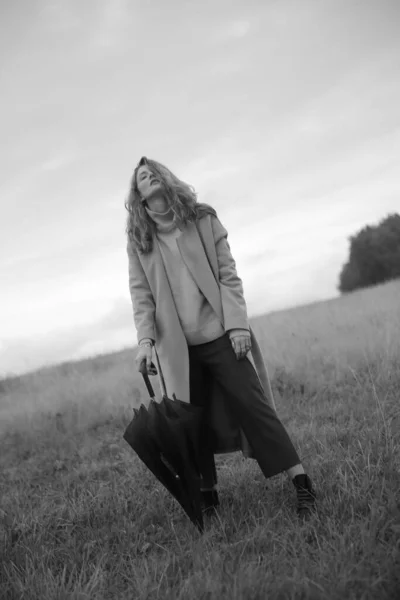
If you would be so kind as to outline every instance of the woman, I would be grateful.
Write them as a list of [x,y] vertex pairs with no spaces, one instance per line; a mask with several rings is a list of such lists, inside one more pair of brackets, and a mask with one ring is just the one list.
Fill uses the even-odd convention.
[[269,379],[257,341],[249,325],[241,280],[238,276],[227,239],[227,234],[214,209],[205,204],[198,203],[193,189],[160,163],[143,157],[135,168],[126,207],[128,211],[127,225],[129,268],[129,282],[139,346],[137,366],[145,359],[149,371],[152,363],[153,346],[156,345],[169,396],[175,393],[178,399],[204,407],[204,429],[202,437],[202,495],[205,512],[212,512],[219,504],[216,482],[214,454],[241,449],[245,455],[254,457],[267,478],[286,470],[297,491],[297,512],[302,519],[307,518],[315,507],[315,492],[288,434],[276,414]]

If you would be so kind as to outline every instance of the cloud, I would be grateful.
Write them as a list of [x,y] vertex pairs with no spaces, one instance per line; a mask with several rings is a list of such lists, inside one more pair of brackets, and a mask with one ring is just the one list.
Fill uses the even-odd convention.
[[239,39],[243,38],[248,35],[251,29],[251,24],[249,20],[242,19],[238,19],[225,23],[218,27],[214,34],[213,38],[214,42],[225,43],[230,41]]
[[79,156],[76,151],[69,150],[71,151],[58,152],[43,161],[38,169],[39,172],[43,172],[56,171],[63,169],[67,167],[77,160]]
[[98,60],[103,55],[108,55],[112,52],[117,51],[121,51],[128,36],[132,36],[133,23],[133,19],[136,9],[129,0],[101,0],[97,3],[95,15],[92,22],[88,45],[89,49]]
[[70,34],[77,31],[84,30],[85,22],[82,18],[82,12],[78,10],[78,2],[73,0],[66,2],[63,0],[45,0],[41,2],[40,11],[40,17],[42,25],[46,30],[59,34]]
[[12,373],[17,373],[35,369],[42,365],[54,364],[66,360],[77,360],[85,356],[118,350],[124,347],[132,347],[138,342],[133,322],[133,315],[130,300],[121,298],[117,298],[100,318],[93,313],[93,319],[92,323],[79,324],[75,323],[73,327],[66,327],[65,323],[55,325],[48,332],[35,335],[28,335],[13,339],[4,339],[0,341],[0,377]]

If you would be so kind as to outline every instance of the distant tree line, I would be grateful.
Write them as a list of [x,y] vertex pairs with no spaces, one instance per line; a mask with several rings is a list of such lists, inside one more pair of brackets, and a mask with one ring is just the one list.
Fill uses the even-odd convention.
[[339,283],[338,288],[341,293],[345,293],[383,283],[400,277],[400,214],[390,214],[377,225],[373,226],[366,226],[353,236],[349,237],[350,245],[349,260],[343,267],[339,277]]

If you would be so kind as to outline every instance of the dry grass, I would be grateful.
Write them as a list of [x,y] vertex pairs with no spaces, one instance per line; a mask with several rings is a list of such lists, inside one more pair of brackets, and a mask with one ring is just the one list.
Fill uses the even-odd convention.
[[318,488],[320,512],[308,525],[298,526],[294,511],[294,491],[284,475],[265,481],[256,463],[237,454],[218,458],[221,505],[219,517],[208,521],[204,535],[200,536],[179,508],[141,464],[121,436],[131,416],[131,408],[146,393],[133,368],[133,353],[129,352],[49,369],[3,383],[0,395],[0,599],[76,600],[91,599],[281,599],[380,599],[400,597],[400,281],[333,301],[269,315],[253,322],[270,367],[275,390],[281,392],[277,408]]

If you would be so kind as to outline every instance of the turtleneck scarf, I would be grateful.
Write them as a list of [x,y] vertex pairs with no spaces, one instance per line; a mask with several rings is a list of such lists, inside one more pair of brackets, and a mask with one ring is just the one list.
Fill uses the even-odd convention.
[[171,209],[161,213],[146,208],[147,213],[156,224],[157,228],[155,243],[158,243],[171,291],[183,332],[189,345],[196,345],[213,341],[226,333],[218,317],[193,278],[182,257],[177,241],[182,233],[174,221],[174,215]]
[[145,207],[148,214],[151,218],[157,225],[157,231],[163,233],[167,233],[172,231],[177,227],[173,220],[174,218],[174,214],[170,207],[167,211],[162,213],[150,210],[149,208]]

